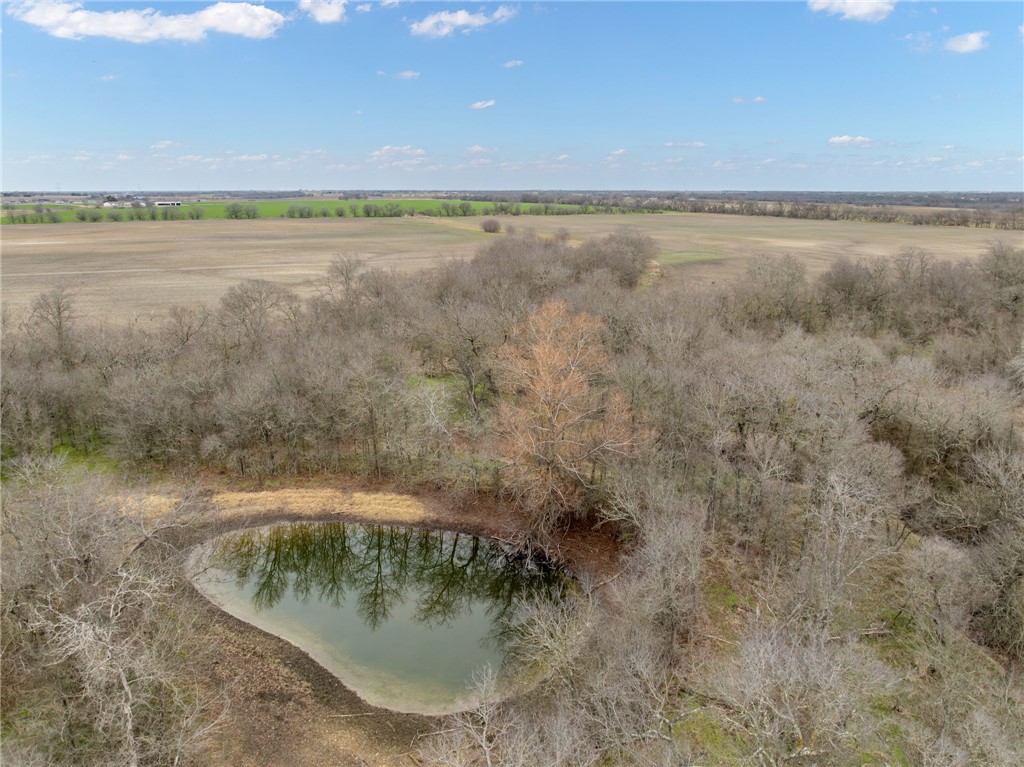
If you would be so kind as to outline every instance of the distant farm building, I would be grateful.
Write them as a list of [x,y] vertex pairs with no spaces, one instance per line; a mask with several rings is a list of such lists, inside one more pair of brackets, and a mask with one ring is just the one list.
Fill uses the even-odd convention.
[[182,203],[179,201],[157,201],[153,203],[157,207],[180,207]]

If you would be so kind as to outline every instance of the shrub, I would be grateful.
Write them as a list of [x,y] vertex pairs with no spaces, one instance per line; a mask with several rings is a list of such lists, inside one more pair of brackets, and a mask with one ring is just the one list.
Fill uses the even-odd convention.
[[481,229],[487,233],[500,233],[501,229],[501,224],[497,219],[491,218],[487,218],[481,224]]

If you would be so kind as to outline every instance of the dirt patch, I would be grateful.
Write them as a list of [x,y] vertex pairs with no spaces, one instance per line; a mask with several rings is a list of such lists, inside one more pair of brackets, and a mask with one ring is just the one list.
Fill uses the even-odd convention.
[[[211,764],[227,767],[268,767],[287,764],[297,767],[414,767],[418,740],[440,726],[440,718],[397,713],[368,705],[299,648],[220,611],[192,589],[183,598],[186,608],[200,614],[204,635],[198,640],[213,648],[205,673],[214,688],[226,690],[226,716],[212,743]],[[452,530],[507,539],[518,538],[525,528],[525,517],[492,498],[472,498],[456,501],[441,493],[421,492],[410,494],[387,488],[363,487],[346,478],[298,480],[295,487],[272,489],[226,487],[222,477],[209,477],[194,493],[203,499],[202,510],[189,536],[195,543],[226,530],[290,520],[343,520]],[[571,569],[601,578],[613,577],[619,570],[619,546],[607,530],[570,529],[558,544],[557,553]],[[131,498],[135,508],[145,508],[153,519],[180,506],[179,495],[169,490]]]
[[448,255],[471,256],[487,236],[482,231],[439,227],[420,217],[389,219],[263,219],[252,221],[216,220],[163,222],[75,223],[4,226],[4,257],[0,264],[2,301],[13,310],[25,310],[36,296],[55,287],[64,286],[75,292],[76,313],[84,322],[133,320],[143,326],[164,319],[173,306],[215,305],[227,289],[246,279],[260,278],[284,285],[305,298],[313,293],[335,255],[348,254],[359,256],[369,266],[408,272],[435,265]]
[[210,754],[212,764],[227,767],[269,767],[273,765],[365,767],[409,767],[418,739],[437,727],[429,717],[399,714],[367,705],[333,676],[297,648],[214,609],[208,603],[202,607],[208,620],[208,639],[216,648],[216,660],[210,664],[208,679],[227,693],[227,706],[224,724],[214,737]]
[[[408,217],[393,219],[264,219],[253,221],[210,220],[165,222],[77,223],[8,226],[4,230],[4,256],[0,264],[0,285],[3,303],[14,311],[25,310],[38,294],[62,285],[75,291],[76,313],[84,322],[134,320],[142,328],[159,324],[173,306],[215,305],[226,290],[247,278],[262,278],[286,286],[302,297],[313,295],[332,258],[342,253],[359,256],[370,266],[407,273],[435,266],[448,257],[470,257],[493,237],[480,231],[481,216],[462,219]],[[860,260],[894,255],[906,247],[921,247],[941,259],[974,258],[998,240],[1020,247],[1022,233],[982,229],[681,213],[639,216],[601,215],[502,217],[503,226],[553,237],[562,229],[570,230],[572,241],[607,235],[626,225],[652,237],[667,256],[666,265],[693,280],[723,280],[742,272],[750,256],[790,254],[807,264],[812,275],[827,267],[838,255]]]

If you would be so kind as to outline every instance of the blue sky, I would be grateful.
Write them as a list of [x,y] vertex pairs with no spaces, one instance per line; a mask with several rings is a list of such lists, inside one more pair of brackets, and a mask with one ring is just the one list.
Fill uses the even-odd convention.
[[74,2],[70,0],[4,0],[2,22],[3,190],[272,189],[628,189],[956,190],[1021,191],[1024,184],[1024,4],[1017,2],[934,2],[850,0],[795,2],[545,2],[511,3],[351,2],[312,0],[293,2]]

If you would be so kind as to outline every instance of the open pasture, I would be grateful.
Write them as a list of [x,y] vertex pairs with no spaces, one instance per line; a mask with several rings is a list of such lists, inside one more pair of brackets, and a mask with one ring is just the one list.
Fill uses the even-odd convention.
[[[294,209],[308,209],[308,217],[380,217],[380,209],[397,205],[404,215],[441,215],[444,210],[467,205],[470,215],[486,215],[494,208],[491,202],[432,198],[384,198],[344,200],[326,197],[301,197],[264,200],[234,199],[230,200],[193,202],[182,200],[180,207],[168,208],[150,207],[137,210],[99,207],[81,204],[23,204],[5,205],[0,220],[1,225],[28,225],[36,221],[16,220],[12,214],[30,214],[39,212],[55,215],[58,223],[86,222],[80,216],[93,216],[97,218],[89,223],[131,221],[130,215],[142,216],[142,220],[229,219],[228,208],[233,205],[256,210],[256,218],[300,217],[289,213]],[[535,208],[545,208],[549,215],[552,211],[575,213],[580,210],[579,206],[564,204],[546,204],[515,203],[522,213],[528,213]],[[245,214],[242,218],[254,218]]]
[[[480,217],[452,218],[215,220],[4,226],[0,277],[3,305],[14,310],[26,307],[39,294],[60,285],[75,290],[77,313],[84,320],[164,316],[173,305],[215,304],[227,288],[249,277],[281,282],[301,295],[310,295],[332,258],[341,254],[361,256],[369,266],[408,272],[429,267],[448,257],[469,257],[494,236],[481,232]],[[867,259],[893,255],[908,247],[920,247],[940,259],[956,260],[976,257],[998,240],[1024,248],[1024,232],[852,222],[815,221],[703,214],[659,214],[501,217],[502,226],[549,236],[565,230],[573,241],[606,234],[626,225],[656,239],[662,266],[688,279],[719,280],[741,275],[750,257],[791,254],[806,263],[811,274],[824,270],[838,256]]]

